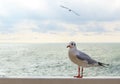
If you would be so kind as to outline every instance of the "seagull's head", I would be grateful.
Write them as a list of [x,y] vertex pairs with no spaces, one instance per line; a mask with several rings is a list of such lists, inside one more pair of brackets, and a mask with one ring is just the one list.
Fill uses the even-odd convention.
[[68,44],[67,48],[76,48],[76,43],[73,41],[72,41]]

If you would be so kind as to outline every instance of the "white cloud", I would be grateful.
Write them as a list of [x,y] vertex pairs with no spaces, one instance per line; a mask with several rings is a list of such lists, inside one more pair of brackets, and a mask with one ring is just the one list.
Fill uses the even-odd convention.
[[60,32],[56,34],[52,34],[46,33],[47,34],[41,33],[37,33],[37,32],[35,33],[31,32],[30,34],[30,32],[26,34],[21,33],[17,33],[5,35],[1,34],[3,35],[0,35],[0,42],[22,42],[27,43],[25,42],[32,43],[38,43],[53,42],[68,42],[72,40],[74,41],[81,42],[120,42],[120,33],[114,34],[112,36],[111,32],[110,35],[103,35],[105,34],[101,35],[95,35],[87,36],[80,34],[82,33],[77,33],[77,34],[73,36],[69,36],[69,32],[64,32],[60,33]]
[[119,32],[109,33],[104,34],[100,35],[93,35],[95,34],[91,35],[84,35],[81,33],[75,33],[77,34],[70,36],[69,34],[71,33],[67,32],[56,32],[55,34],[53,33],[54,34],[49,33],[45,33],[31,32],[24,34],[26,33],[24,33],[18,32],[20,33],[5,34],[0,34],[0,42],[22,42],[27,43],[25,42],[32,43],[38,43],[53,42],[68,42],[72,40],[78,42],[120,42],[120,34]]
[[39,11],[43,11],[47,10],[48,7],[46,2],[43,0],[10,0],[11,3],[14,3],[18,6],[26,9],[38,11],[39,9]]
[[[6,31],[8,31],[7,28],[8,29],[15,32],[10,32],[6,34],[0,33],[0,42],[67,42],[73,40],[79,42],[120,42],[120,15],[119,17],[120,11],[120,0],[108,0],[110,1],[104,0],[70,0],[62,1],[62,2],[58,4],[59,1],[53,0],[51,2],[47,0],[0,0],[0,16],[4,16],[8,19],[1,19],[0,25],[1,29],[5,29],[4,28],[3,24],[6,25]],[[80,17],[75,16],[71,14],[70,12],[71,16],[69,14],[69,10],[67,13],[67,10],[63,11],[59,6],[59,4],[62,5],[60,4],[67,6],[80,13]],[[43,33],[44,30],[48,32]],[[11,17],[7,18],[10,14]],[[29,13],[31,13],[30,17]],[[16,20],[18,17],[19,19]],[[11,21],[15,20],[14,22]],[[25,16],[23,15],[26,14]],[[40,31],[35,31],[38,30]]]
[[24,19],[24,21],[22,18],[22,20],[13,25],[13,30],[16,32],[24,32],[22,33],[32,32],[33,30],[38,28],[38,23],[37,25],[36,21],[32,20],[28,20]]
[[0,16],[5,17],[9,15],[8,12],[7,8],[5,7],[4,6],[2,2],[0,0],[1,5],[0,3]]
[[115,29],[120,29],[120,21],[113,21],[111,22],[102,22],[101,24],[106,31],[113,32],[118,30]]
[[42,12],[47,13],[49,10],[48,3],[44,0],[0,0],[0,16],[6,16],[4,17],[11,16],[12,18],[13,15],[19,13],[24,14],[28,12],[32,12],[35,13],[35,12],[39,14],[42,14]]
[[90,33],[95,34],[99,33],[98,34],[102,33],[115,32],[118,30],[120,30],[120,21],[89,21],[87,22],[81,22],[77,24],[72,23],[74,24],[69,23],[57,22],[55,23],[62,26],[60,27],[62,27],[66,30],[63,31],[75,32],[73,33],[78,32],[85,34],[84,33],[86,34],[87,33],[91,34]]
[[[120,31],[117,31],[116,28],[120,28],[120,21],[109,22],[103,21],[105,22],[101,21],[97,22],[93,21],[88,22],[84,22],[77,24],[73,24],[56,21],[56,22],[54,21],[52,22],[48,20],[43,22],[45,25],[49,25],[51,23],[55,25],[57,25],[57,27],[63,27],[63,31],[62,32],[58,30],[48,30],[46,27],[46,33],[41,32],[43,31],[34,31],[34,29],[38,29],[41,27],[37,26],[41,23],[34,20],[25,19],[20,21],[19,21],[14,24],[13,27],[14,32],[13,33],[3,34],[1,32],[0,37],[0,42],[38,42],[36,43],[45,42],[67,42],[73,40],[79,42],[120,42]],[[97,33],[99,32],[98,28],[99,26],[106,31],[102,31],[100,30],[103,33]],[[92,27],[97,28],[95,29],[91,29]],[[85,30],[85,31],[82,30],[86,29]],[[89,31],[90,30],[92,31]]]

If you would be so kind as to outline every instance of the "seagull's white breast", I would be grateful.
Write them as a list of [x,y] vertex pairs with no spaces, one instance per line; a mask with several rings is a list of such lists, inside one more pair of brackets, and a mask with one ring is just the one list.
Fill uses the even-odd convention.
[[72,62],[80,66],[87,67],[88,65],[86,61],[85,60],[81,60],[76,57],[77,53],[77,51],[73,49],[70,49],[68,55],[69,53],[69,57]]

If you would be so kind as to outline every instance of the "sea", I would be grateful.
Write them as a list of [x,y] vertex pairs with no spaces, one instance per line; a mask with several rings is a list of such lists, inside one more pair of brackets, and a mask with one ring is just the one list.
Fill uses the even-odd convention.
[[[66,48],[67,44],[68,43],[0,43],[0,77],[59,77],[72,77],[76,75],[77,75],[77,65],[71,62],[68,56],[68,48]],[[120,43],[78,43],[77,46],[78,49],[87,54],[97,61],[109,64],[109,66],[105,67],[94,67],[84,68],[84,77],[120,77]]]

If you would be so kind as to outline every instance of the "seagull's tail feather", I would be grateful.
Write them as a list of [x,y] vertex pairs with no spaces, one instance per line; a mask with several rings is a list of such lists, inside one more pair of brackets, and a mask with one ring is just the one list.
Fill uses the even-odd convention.
[[103,67],[109,66],[109,64],[105,64],[105,63],[98,62],[99,67],[100,66],[104,66]]

